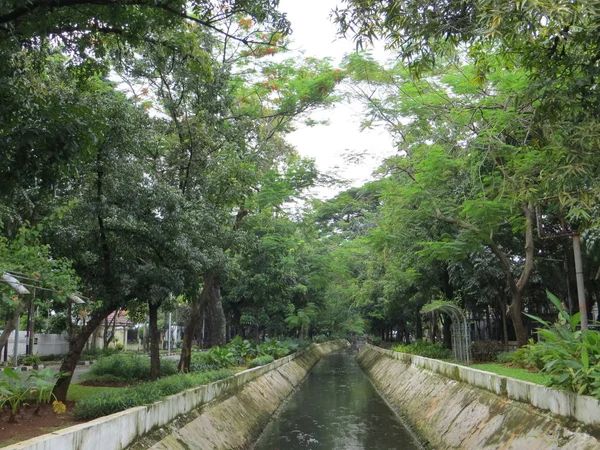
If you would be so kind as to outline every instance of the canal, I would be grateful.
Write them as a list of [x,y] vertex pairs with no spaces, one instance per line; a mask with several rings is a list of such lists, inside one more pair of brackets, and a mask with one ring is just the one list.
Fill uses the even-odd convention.
[[361,370],[351,353],[338,353],[324,356],[315,366],[295,393],[290,397],[277,416],[265,429],[253,450],[285,450],[308,449],[345,450],[410,450],[422,448],[377,392]]

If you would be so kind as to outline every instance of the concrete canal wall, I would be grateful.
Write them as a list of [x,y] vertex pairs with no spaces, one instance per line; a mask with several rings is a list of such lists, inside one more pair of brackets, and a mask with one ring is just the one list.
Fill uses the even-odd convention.
[[390,351],[367,345],[362,349],[357,358],[359,363],[382,396],[433,449],[508,449],[571,449],[575,450],[600,449],[600,443],[591,435],[598,435],[600,428],[600,403],[594,398],[577,395],[514,379],[437,360]]
[[6,450],[95,450],[100,448],[108,450],[119,450],[127,448],[205,449],[227,449],[240,448],[257,437],[272,414],[323,355],[346,348],[348,342],[342,340],[318,344],[314,344],[305,351],[277,360],[267,365],[241,372],[231,377],[179,393],[151,405],[134,408],[41,436],[4,448]]

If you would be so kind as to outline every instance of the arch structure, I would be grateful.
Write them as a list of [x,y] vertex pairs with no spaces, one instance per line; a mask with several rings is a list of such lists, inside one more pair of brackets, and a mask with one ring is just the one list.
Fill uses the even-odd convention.
[[469,364],[471,363],[471,349],[470,351],[471,336],[469,324],[465,313],[461,308],[450,302],[434,302],[423,307],[420,313],[432,313],[437,312],[444,313],[452,319],[451,330],[452,347],[453,355],[455,360]]

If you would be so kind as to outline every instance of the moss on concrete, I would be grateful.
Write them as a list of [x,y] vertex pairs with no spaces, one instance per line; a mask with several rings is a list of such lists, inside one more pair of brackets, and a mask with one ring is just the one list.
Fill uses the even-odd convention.
[[[567,427],[564,420],[559,420],[535,408],[456,380],[458,373],[452,370],[445,371],[446,377],[420,368],[388,355],[384,352],[366,346],[357,357],[358,362],[381,394],[421,437],[437,449],[496,449],[500,448],[527,449],[600,449],[600,445],[595,438],[575,427]],[[500,385],[501,392],[506,392],[506,381]]]

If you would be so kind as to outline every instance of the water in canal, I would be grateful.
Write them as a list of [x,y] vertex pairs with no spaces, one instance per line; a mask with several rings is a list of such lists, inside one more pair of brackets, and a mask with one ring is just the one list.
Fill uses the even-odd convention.
[[274,421],[268,425],[254,449],[259,450],[284,450],[307,449],[342,450],[414,450],[422,448],[383,400],[363,373],[351,353],[339,353],[324,356],[315,366],[297,391],[291,396]]

